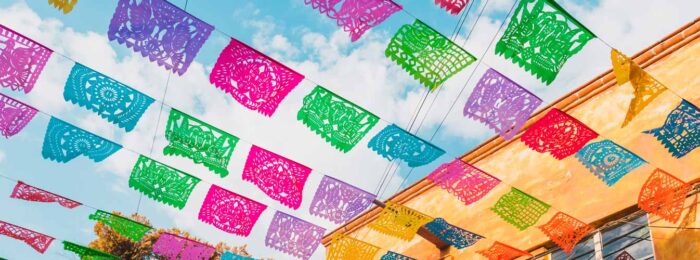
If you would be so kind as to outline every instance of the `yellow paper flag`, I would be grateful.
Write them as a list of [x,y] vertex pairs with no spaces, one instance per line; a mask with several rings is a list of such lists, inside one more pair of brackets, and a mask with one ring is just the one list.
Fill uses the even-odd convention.
[[377,219],[368,225],[368,227],[384,234],[400,238],[406,240],[411,240],[417,232],[420,227],[433,220],[433,218],[415,210],[392,202],[388,202]]
[[666,87],[646,72],[637,64],[632,60],[617,50],[613,49],[611,52],[611,58],[613,66],[613,70],[619,86],[629,81],[634,88],[634,97],[630,103],[627,114],[623,122],[622,127],[626,126],[634,117],[638,114],[659,95],[666,90]]

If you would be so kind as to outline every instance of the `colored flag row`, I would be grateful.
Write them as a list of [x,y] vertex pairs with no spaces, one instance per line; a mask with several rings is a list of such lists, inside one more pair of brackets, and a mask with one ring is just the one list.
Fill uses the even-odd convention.
[[[153,253],[171,260],[180,259],[209,259],[215,253],[216,248],[204,243],[185,238],[175,234],[165,232],[161,234],[153,245]],[[43,254],[56,238],[35,231],[0,220],[0,234],[7,236],[26,243],[37,251]],[[75,253],[81,259],[109,259],[118,260],[123,258],[99,250],[67,241],[62,241],[64,251]],[[253,258],[242,256],[229,252],[225,252],[220,258],[224,260],[253,260]],[[109,216],[114,217],[114,215]]]
[[[79,63],[75,63],[69,75],[64,88],[64,100],[87,109],[128,132],[133,130],[140,118],[155,100],[151,97]],[[370,112],[320,86],[316,86],[304,99],[303,105],[298,114],[298,119],[332,145],[342,152],[348,152],[375,126],[380,119]],[[442,149],[392,124],[371,140],[369,147],[382,156],[390,160],[398,159],[406,161],[412,167],[425,165],[445,153]],[[212,82],[221,82],[217,86],[231,90],[239,91],[235,96],[248,98],[249,90],[241,90],[241,86],[231,89],[221,84],[231,84],[231,76],[238,73],[236,69],[231,71],[232,66],[240,69],[249,60],[263,60],[268,58],[253,49],[232,38],[231,44],[224,50],[212,74]],[[190,116],[192,124],[205,128],[228,147],[221,151],[213,151],[203,155],[183,154],[189,147],[185,147],[168,149],[167,153],[175,155],[194,156],[194,160],[205,165],[215,172],[224,176],[228,173],[225,167],[230,153],[239,139]],[[256,110],[260,106],[269,106],[258,102],[268,98],[260,96],[249,97],[256,102],[241,102]],[[1,31],[28,42],[31,40],[5,27],[0,27]],[[241,62],[241,66],[224,64],[227,57]],[[172,131],[172,127],[182,131],[192,130],[195,126],[180,128],[176,125],[169,125],[168,130]],[[270,60],[269,66],[280,66],[275,71],[285,70],[286,67]],[[279,99],[284,95],[276,91],[265,94]],[[271,114],[280,102],[274,101],[275,105],[267,110]],[[32,86],[27,82],[23,89],[28,92]],[[238,72],[259,71],[251,67]],[[19,90],[22,84],[8,84]],[[205,156],[217,156],[214,162]],[[246,57],[246,55],[258,55],[258,57]],[[220,155],[214,152],[228,152]],[[252,76],[244,73],[241,77]],[[202,149],[193,152],[202,153]]]
[[[160,235],[158,240],[154,246],[154,253],[168,257],[168,259],[193,259],[208,258],[214,253],[215,248],[206,244],[180,237],[175,234],[165,233]],[[98,221],[110,227],[116,232],[134,241],[139,241],[154,228],[124,217],[109,213],[98,209],[87,218]],[[72,209],[83,204],[75,201],[30,185],[20,181],[19,180],[12,191],[11,198],[37,202],[56,203],[68,209]],[[3,223],[0,227],[1,234],[23,241],[31,246],[40,253],[44,253],[54,239],[48,236],[7,223]],[[72,244],[67,250],[73,251],[72,249],[79,250],[85,254],[91,255],[99,251],[91,251],[77,245]],[[279,233],[279,229],[274,230]],[[233,257],[232,253],[228,254]]]
[[[383,234],[410,241],[421,227],[425,228],[446,243],[459,249],[473,245],[484,237],[447,223],[444,219],[431,217],[416,210],[388,201],[379,215],[368,227]],[[691,185],[657,168],[649,177],[643,186],[638,199],[638,206],[647,212],[658,216],[671,222],[677,222],[681,215],[686,197],[691,190]],[[467,201],[472,197],[484,196],[489,190],[482,190],[481,187],[492,187],[487,180],[496,179],[459,160],[444,165],[428,178],[457,196],[468,194],[473,196],[459,196],[460,200]],[[490,210],[520,230],[533,226],[550,209],[549,205],[513,187],[510,192],[502,196]],[[577,243],[594,231],[594,227],[563,212],[557,212],[547,223],[537,227],[565,252],[570,253]],[[370,259],[379,251],[378,247],[339,233],[334,235],[327,251],[327,259]],[[499,242],[494,242],[488,249],[476,251],[490,259],[511,259],[521,256],[531,256],[530,254]],[[462,172],[465,181],[473,181],[468,185],[457,187],[461,183],[449,183],[445,177],[448,170],[452,169],[452,176],[456,178],[455,172]],[[413,259],[409,257],[399,259]],[[483,178],[481,182],[476,180]]]
[[[686,196],[691,189],[691,185],[660,169],[656,169],[650,176],[642,188],[638,200],[638,206],[649,213],[656,215],[671,222],[676,222],[680,217]],[[468,205],[482,198],[501,182],[498,179],[479,169],[460,160],[455,160],[443,165],[430,174],[427,178],[437,185],[455,196]],[[491,209],[496,214],[520,230],[524,230],[536,224],[543,215],[550,209],[549,205],[513,187],[510,192],[503,195]],[[561,247],[564,251],[569,252],[579,240],[586,236],[592,230],[592,227],[562,212],[558,212],[548,223],[539,227],[546,235]],[[598,150],[604,150],[607,148],[594,148]]]

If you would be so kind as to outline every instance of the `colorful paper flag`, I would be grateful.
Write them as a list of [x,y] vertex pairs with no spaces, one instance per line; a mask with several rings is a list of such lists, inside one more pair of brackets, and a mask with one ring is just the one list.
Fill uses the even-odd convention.
[[334,223],[339,224],[346,222],[362,212],[371,206],[376,195],[370,193],[329,176],[324,175],[311,203],[309,210],[311,214],[328,220]]
[[19,226],[2,221],[0,221],[0,234],[19,240],[24,242],[33,248],[40,253],[44,253],[48,248],[51,244],[54,238]]
[[303,102],[303,106],[297,114],[297,119],[302,122],[313,131],[322,137],[334,147],[343,152],[347,152],[353,148],[376,124],[380,120],[377,116],[328,90],[320,86],[316,86],[313,91],[304,98]]
[[635,258],[631,256],[628,252],[623,250],[622,253],[621,253],[615,257],[615,260],[635,260]]
[[681,216],[686,197],[691,188],[691,185],[668,173],[660,169],[656,169],[649,177],[646,181],[641,190],[638,199],[638,206],[645,211],[658,216],[670,222],[675,223]]
[[33,118],[38,111],[34,108],[5,95],[0,94],[0,134],[5,137],[8,138],[20,132]]
[[541,104],[542,100],[505,76],[490,67],[482,77],[476,86],[465,105],[463,112],[464,115],[479,121],[487,125],[505,139],[508,140],[515,136],[533,113]]
[[387,251],[387,253],[383,255],[380,259],[381,260],[416,260],[416,259],[400,254],[391,251]]
[[522,0],[516,10],[505,32],[496,45],[495,53],[505,57],[529,72],[548,85],[552,83],[559,72],[568,59],[580,51],[595,35],[576,20],[554,1],[550,0]]
[[112,255],[108,253],[87,247],[82,246],[68,241],[63,241],[64,249],[66,251],[72,252],[79,256],[81,260],[82,259],[91,260],[91,259],[110,260],[120,260],[120,257]]
[[483,237],[477,234],[468,231],[456,226],[450,224],[442,218],[437,218],[430,222],[425,225],[426,229],[436,236],[441,240],[446,243],[458,249],[462,249],[473,245],[485,237]]
[[376,219],[367,226],[369,228],[384,234],[402,239],[408,241],[412,240],[419,228],[433,220],[433,218],[427,215],[402,205],[391,202],[387,202],[384,208]]
[[663,84],[658,81],[645,71],[631,59],[614,49],[611,52],[611,56],[614,73],[617,79],[618,85],[622,85],[628,81],[630,81],[634,89],[634,97],[631,101],[625,118],[621,126],[624,127],[638,114],[656,98],[667,89]]
[[304,76],[247,45],[237,40],[232,38],[228,46],[223,49],[210,75],[210,82],[220,89],[224,90],[243,106],[269,117],[274,113],[281,102],[304,78]]
[[82,205],[81,203],[77,202],[61,196],[29,185],[23,182],[18,181],[10,197],[12,198],[25,200],[29,201],[40,202],[54,202],[66,208],[72,209]]
[[514,259],[518,257],[525,256],[532,256],[528,252],[522,251],[509,246],[499,242],[494,242],[488,249],[482,250],[477,251],[477,253],[482,255],[490,260],[499,260]]
[[443,164],[426,177],[443,189],[454,195],[466,205],[469,205],[481,199],[496,186],[502,181],[477,168],[459,159],[456,159],[451,162]]
[[61,11],[65,14],[66,14],[72,11],[73,7],[76,5],[78,0],[48,0],[48,3],[53,6],[57,9]]
[[206,244],[186,238],[170,233],[165,232],[160,235],[158,239],[153,245],[153,253],[164,257],[169,260],[190,259],[210,259],[217,249]]
[[175,155],[189,158],[197,164],[202,164],[208,168],[213,172],[223,177],[227,176],[229,172],[227,168],[233,151],[239,140],[239,138],[175,109],[171,109],[165,133],[165,137],[169,142],[162,152],[166,155]]
[[190,195],[195,186],[200,182],[200,179],[174,168],[141,155],[140,155],[132,170],[129,182],[129,186],[139,191],[150,198],[165,204],[181,209],[185,206]]
[[180,75],[184,74],[205,42],[215,28],[165,0],[119,0],[108,30],[108,37],[110,41],[116,41],[120,44],[124,44],[129,48],[161,66]]
[[311,169],[303,165],[254,145],[253,145],[248,155],[242,175],[242,179],[252,183],[271,198],[293,209],[298,209],[301,204],[304,186],[309,174],[311,173]]
[[535,224],[536,224],[540,217],[546,213],[551,206],[515,188],[512,188],[510,192],[502,196],[491,209],[495,213],[501,217],[504,220],[522,231]]
[[598,137],[597,133],[576,119],[557,109],[553,108],[544,116],[527,129],[521,137],[521,141],[534,150],[541,153],[549,152],[555,158],[560,160],[569,156],[577,152],[589,141]]
[[243,256],[229,252],[225,252],[221,257],[221,260],[255,260],[255,259],[251,257]]
[[16,91],[23,91],[28,94],[33,88],[45,65],[53,52],[52,50],[42,45],[7,27],[0,25],[0,70],[2,73],[0,76],[0,86]]
[[408,163],[408,167],[418,167],[430,163],[445,153],[445,151],[426,141],[402,129],[394,124],[392,124],[385,127],[383,130],[370,140],[368,147],[376,152],[383,157],[389,160],[400,159]]
[[393,37],[385,51],[385,55],[393,60],[416,79],[431,90],[435,89],[441,85],[452,76],[474,62],[476,58],[468,52],[441,34],[417,19],[416,19],[412,25],[403,25]]
[[679,106],[669,113],[663,126],[643,132],[654,135],[666,148],[674,157],[681,158],[700,146],[700,110],[692,104],[683,99]]
[[435,0],[435,3],[445,10],[449,11],[452,15],[456,15],[460,13],[468,4],[470,0]]
[[265,241],[265,245],[293,256],[303,259],[309,259],[316,250],[321,241],[326,229],[277,210],[268,229]]
[[238,194],[227,190],[212,184],[200,209],[198,218],[202,221],[211,225],[223,231],[237,235],[247,237],[260,216],[267,206]]
[[67,79],[63,94],[65,100],[85,108],[94,112],[111,123],[115,124],[124,129],[128,132],[132,130],[147,109],[154,101],[154,99],[132,88],[87,67],[79,63],[75,63]]
[[568,254],[570,254],[575,245],[595,228],[562,212],[558,212],[546,225],[539,226],[540,230]]
[[106,225],[110,226],[114,231],[134,241],[140,241],[146,233],[150,231],[152,228],[146,225],[124,217],[116,215],[100,210],[96,210],[96,212],[90,215],[89,214],[89,219],[101,222]]
[[612,186],[624,176],[633,170],[645,163],[645,161],[626,149],[618,145],[608,139],[588,144],[576,153],[576,158],[592,173],[605,182],[608,186]]
[[390,0],[374,0],[370,1],[362,0],[334,0],[330,1],[326,0],[304,0],[305,5],[311,5],[312,9],[317,9],[321,14],[325,14],[331,19],[336,20],[337,25],[350,34],[351,41],[356,41],[368,30],[379,24],[403,7]]
[[66,163],[81,155],[85,156],[96,162],[102,161],[121,149],[121,145],[117,144],[74,126],[51,116],[44,139],[42,150],[42,154],[43,158],[55,161],[61,163]]
[[372,259],[378,252],[380,248],[368,243],[355,239],[343,234],[338,233],[333,236],[331,242],[326,251],[326,260],[363,260]]

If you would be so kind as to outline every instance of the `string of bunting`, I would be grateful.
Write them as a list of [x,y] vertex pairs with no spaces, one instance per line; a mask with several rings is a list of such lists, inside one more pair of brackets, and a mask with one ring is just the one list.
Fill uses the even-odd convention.
[[[579,23],[553,0],[522,0],[508,28],[496,47],[496,53],[510,59],[548,84],[552,82],[567,59],[581,49],[595,35]],[[214,28],[165,1],[156,0],[145,2],[142,6],[130,5],[128,0],[122,0],[119,4],[108,33],[111,39],[120,42],[150,58],[166,68],[180,75],[184,73],[203,43]],[[577,158],[590,170],[611,186],[623,176],[643,163],[642,159],[608,140],[588,144],[585,148],[586,143],[598,137],[597,133],[564,112],[552,108],[546,116],[525,131],[520,139],[535,151],[551,153],[555,158],[561,159],[577,153]],[[460,49],[454,49],[449,40],[418,20],[410,27],[406,25],[394,36],[386,53],[388,57],[422,57],[431,56],[456,62],[455,67],[444,66],[438,71],[433,71],[437,67],[433,60],[417,60],[409,62],[398,58],[392,58],[431,90],[474,61],[474,57]],[[97,162],[103,160],[120,149],[121,146],[77,128],[52,117],[41,154],[46,158],[62,162],[66,162],[80,155],[84,155]],[[170,11],[198,30],[191,33],[189,40],[181,47],[185,49],[185,55],[173,56],[162,46],[176,40],[157,33],[146,41],[134,39],[128,32],[131,20],[129,16],[131,11],[143,9],[145,4],[153,13]],[[397,158],[406,161],[412,167],[427,164],[444,153],[444,151],[394,125],[390,125],[370,141],[370,147],[383,156],[392,160]],[[662,127],[644,132],[655,135],[676,157],[681,157],[696,148],[699,144],[697,125],[699,124],[697,107],[684,100],[668,117],[666,122]],[[624,72],[629,70],[629,79],[635,88],[635,98],[632,102],[623,126],[627,123],[657,95],[665,88],[630,60],[613,50],[613,62],[619,61],[615,73],[618,77],[618,83],[625,81]],[[511,192],[499,200],[494,209],[502,217],[522,229],[529,227],[550,207],[546,204],[514,188]],[[134,127],[140,116],[154,100],[149,98],[133,107],[125,107],[127,111],[125,116],[93,105],[97,103],[79,92],[90,91],[90,84],[82,83],[72,74],[78,74],[80,69],[88,69],[76,63],[69,79],[80,83],[73,86],[71,95],[63,93],[66,100],[85,107],[99,114],[110,122],[115,122],[128,131]],[[669,192],[687,189],[688,185],[658,168],[647,182],[640,195],[640,208],[645,203],[660,203],[667,210],[673,211],[678,199],[661,201],[656,200],[659,188],[664,196]],[[545,16],[555,16],[557,20],[537,24],[536,31],[543,31],[549,26],[561,25],[569,30],[562,30],[560,35],[547,35],[547,37],[517,35],[518,28],[532,25]],[[8,39],[25,43],[18,50],[44,51],[46,59],[38,61],[39,69],[33,71],[36,78],[52,51],[2,26],[3,34],[15,34]],[[282,100],[260,99],[270,102],[263,104],[238,100],[242,104],[258,109],[263,114],[271,115]],[[529,115],[539,105],[538,98],[526,91],[520,93],[523,102],[518,109]],[[277,96],[283,97],[304,77],[290,70],[291,74],[291,83],[270,85],[287,87],[287,89],[275,89],[266,97]],[[175,188],[161,200],[175,199],[174,206],[183,207],[191,190]],[[169,167],[142,156],[138,159],[142,164],[149,163],[137,170],[145,175]],[[239,67],[229,64],[224,66],[223,62],[234,63],[238,61],[223,61],[216,75],[237,77],[243,82],[251,77],[225,71]],[[17,79],[19,84],[3,82],[3,86],[18,90],[30,91],[34,83],[25,77]],[[414,41],[423,40],[427,42],[446,42],[446,45],[407,49],[412,46],[401,43],[410,41],[412,36]],[[552,47],[546,48],[544,43],[555,40],[570,43],[568,53],[555,52]],[[601,154],[604,158],[611,155],[625,158],[608,169],[599,169]],[[491,127],[505,135],[509,135],[508,130],[516,128],[522,122],[515,120],[498,127]],[[283,187],[302,187],[310,169],[300,171],[302,178],[290,178],[291,184]],[[119,87],[114,91],[129,92],[130,98],[143,99],[136,91],[124,85]],[[471,105],[465,107],[465,114],[477,117],[479,108],[474,101]],[[247,47],[233,38],[229,52],[239,52]],[[263,183],[254,183],[274,199],[278,192],[266,192],[266,188],[274,189],[278,187]],[[117,81],[112,82],[105,76],[98,73],[89,80],[96,81],[107,81],[107,84],[120,85]],[[88,140],[86,145],[62,148],[59,144]],[[17,101],[6,96],[2,113],[13,110],[9,101]],[[276,198],[282,203],[293,208],[297,207],[301,200],[295,202]],[[275,70],[283,70],[287,67],[271,60],[264,66],[281,65]],[[535,64],[522,56],[534,56],[543,59]],[[173,24],[160,24],[164,30],[174,30]],[[674,140],[686,132],[691,133],[680,142]],[[190,178],[184,181],[193,188],[197,183]],[[530,212],[525,216],[512,216],[512,212]],[[665,213],[666,217],[677,220],[676,213]],[[667,183],[670,175],[672,186],[654,179],[664,179]],[[283,159],[273,154],[267,156],[276,161]],[[527,201],[516,205],[507,202],[509,198],[518,202]],[[187,176],[197,179],[183,172],[178,172],[179,177]],[[7,122],[3,127],[3,134],[10,128]],[[32,111],[37,110],[25,105],[22,109]],[[430,53],[415,54],[421,50],[429,50]],[[153,176],[143,178],[157,183]],[[16,122],[18,117],[10,117],[9,122]],[[216,86],[231,92],[230,87]],[[522,45],[530,45],[529,49],[523,49]],[[508,79],[501,75],[501,83]],[[147,22],[158,23],[157,18]],[[414,145],[417,139],[419,143],[419,149]],[[397,145],[385,145],[390,141]],[[223,51],[217,66],[224,56]],[[652,196],[650,200],[642,195]],[[437,37],[436,41],[426,40]],[[133,121],[123,121],[125,117]],[[409,147],[396,150],[396,147]],[[650,210],[659,209],[658,205]],[[514,17],[526,17],[519,20]],[[30,64],[26,66],[37,66],[37,64]],[[258,55],[265,55],[253,50]],[[399,50],[405,54],[398,55]],[[653,98],[642,98],[646,95]],[[688,130],[688,126],[696,126]],[[685,195],[681,191],[676,194]],[[152,189],[151,195],[156,196]],[[406,213],[397,216],[410,215]],[[216,85],[215,80],[209,79]],[[15,70],[26,68],[23,66]],[[406,145],[413,143],[413,147]],[[35,62],[33,58],[28,61]]]
[[[175,258],[179,257],[183,259],[208,258],[214,253],[215,248],[207,244],[184,238],[172,233],[162,233],[154,245],[154,252],[162,256]],[[125,217],[120,216],[103,211],[88,205],[84,205],[97,211],[89,216],[89,219],[98,221],[109,226],[116,232],[134,241],[140,241],[146,233],[150,232],[153,228]],[[64,207],[71,209],[83,205],[78,202],[13,179],[3,175],[0,176],[17,183],[10,197],[29,201],[42,202],[55,202]],[[40,233],[4,222],[0,221],[0,234],[2,234],[23,241],[42,254],[49,247],[54,238]],[[71,243],[66,250],[72,251],[82,256],[87,255],[99,255],[100,252]]]

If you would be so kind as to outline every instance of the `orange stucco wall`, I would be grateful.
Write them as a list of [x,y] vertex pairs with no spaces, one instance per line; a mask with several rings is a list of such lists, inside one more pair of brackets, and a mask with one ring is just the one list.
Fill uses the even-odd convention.
[[[655,167],[659,167],[687,182],[700,180],[700,148],[680,159],[673,158],[653,136],[640,132],[661,126],[664,122],[667,114],[682,101],[676,94],[700,107],[700,39],[696,39],[646,68],[648,72],[666,85],[672,91],[666,91],[655,100],[625,128],[620,128],[633,93],[632,87],[628,84],[612,87],[572,108],[567,112],[601,134],[597,141],[607,138],[627,148],[650,163],[636,169],[612,187],[607,186],[584,167],[572,156],[560,161],[548,155],[534,152],[518,141],[512,142],[476,163],[477,167],[550,204],[552,208],[539,221],[537,225],[544,224],[559,210],[589,223],[636,204],[638,194],[643,183]],[[520,231],[502,220],[489,209],[511,187],[501,184],[481,200],[469,206],[463,204],[453,196],[440,188],[434,187],[403,204],[427,214],[444,218],[451,223],[490,238],[464,250],[451,249],[454,259],[483,259],[474,251],[487,248],[495,239],[517,248],[528,249],[550,240],[538,229],[533,227]],[[362,227],[352,235],[369,243],[419,259],[437,259],[440,253],[436,247],[419,236],[407,242]]]

